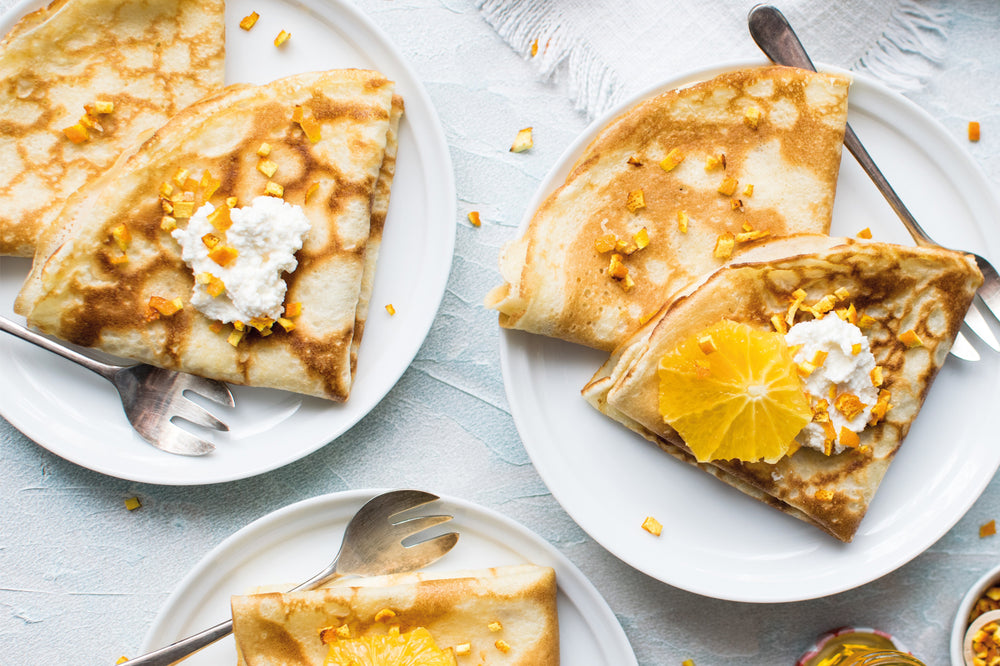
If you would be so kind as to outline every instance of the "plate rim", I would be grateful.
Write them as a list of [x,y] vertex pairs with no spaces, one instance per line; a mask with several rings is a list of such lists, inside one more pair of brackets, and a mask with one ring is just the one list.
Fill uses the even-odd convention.
[[[366,56],[370,50],[381,50],[391,62],[390,76],[405,86],[408,111],[425,119],[419,135],[408,122],[400,129],[412,134],[420,166],[432,165],[435,172],[443,171],[446,176],[432,178],[426,172],[419,186],[427,195],[426,216],[435,222],[426,229],[440,229],[440,238],[434,238],[442,260],[422,267],[426,272],[423,306],[406,325],[407,334],[394,341],[398,349],[399,368],[394,378],[373,390],[369,404],[344,419],[339,416],[332,417],[333,428],[309,428],[314,433],[307,443],[288,455],[271,457],[265,465],[256,463],[234,471],[228,469],[190,478],[197,467],[187,464],[162,466],[154,463],[146,469],[129,469],[129,463],[90,461],[86,454],[62,446],[46,421],[17,411],[12,401],[0,400],[0,415],[34,444],[67,461],[104,475],[136,482],[168,486],[193,486],[229,482],[261,475],[297,461],[333,442],[356,425],[380,404],[407,371],[430,333],[443,301],[454,260],[457,229],[457,198],[454,169],[440,117],[422,81],[389,37],[367,14],[345,0],[275,0],[286,6],[288,11],[314,11],[338,26],[346,19],[350,28],[357,28],[352,47]],[[47,0],[20,0],[0,15],[0,34],[6,34],[24,16],[47,5]],[[18,357],[17,342],[3,338],[4,356]],[[122,421],[133,438],[129,445],[150,446],[131,431],[123,415]],[[109,411],[118,409],[110,401],[119,400],[113,390],[109,401]],[[254,387],[233,386],[238,391],[258,391]],[[369,38],[369,50],[359,45]],[[229,23],[231,9],[227,7],[225,20]],[[332,410],[339,410],[340,405],[331,403]],[[0,357],[0,364],[9,365],[4,357]],[[232,443],[222,440],[218,445],[226,446]],[[22,258],[2,257],[5,261]]]
[[[711,585],[686,584],[682,578],[667,576],[646,566],[603,536],[594,521],[567,502],[571,495],[552,483],[558,472],[548,468],[541,454],[547,442],[530,442],[533,436],[527,429],[524,402],[515,395],[516,387],[512,385],[512,354],[519,353],[517,339],[526,339],[534,334],[501,327],[498,344],[505,393],[515,425],[534,467],[553,496],[576,523],[598,543],[616,557],[635,569],[661,582],[704,596],[728,601],[752,603],[789,603],[826,597],[867,584],[898,569],[922,553],[951,529],[968,511],[985,489],[1000,466],[1000,455],[996,456],[993,472],[982,476],[977,484],[965,487],[973,490],[953,517],[909,553],[878,569],[874,575],[793,594],[774,594],[761,589],[755,594],[727,592]],[[523,233],[538,206],[563,183],[575,160],[599,131],[618,115],[643,99],[674,88],[683,87],[733,69],[774,64],[766,60],[757,58],[727,61],[687,71],[648,86],[625,99],[587,125],[556,160],[540,182],[528,204],[514,238]],[[978,182],[984,205],[1000,211],[1000,203],[981,168],[947,131],[941,123],[922,107],[868,75],[821,63],[815,63],[820,71],[846,74],[852,78],[852,87],[859,82],[866,91],[883,97],[889,102],[901,105],[904,110],[940,130],[942,139],[952,144],[963,157],[962,165]],[[971,225],[977,231],[982,231],[979,224]],[[986,237],[987,249],[993,244]]]
[[[594,585],[572,561],[552,544],[519,522],[495,510],[462,498],[445,494],[438,494],[440,504],[435,506],[443,509],[450,505],[461,508],[467,517],[490,527],[500,526],[500,533],[512,533],[540,549],[551,560],[549,565],[556,569],[557,588],[579,609],[589,611],[581,614],[591,628],[595,624],[608,630],[600,645],[616,652],[615,666],[638,666],[636,656],[624,630],[608,603]],[[316,514],[331,506],[355,504],[357,509],[366,501],[389,488],[337,491],[300,500],[262,515],[231,534],[205,554],[180,580],[163,603],[145,634],[139,648],[141,655],[183,637],[156,636],[166,631],[164,625],[176,612],[188,593],[186,589],[208,574],[227,553],[262,531],[267,532],[287,521],[302,520],[311,513]],[[239,567],[232,567],[221,575],[215,574],[216,580]],[[578,605],[578,600],[587,604],[586,609]],[[593,616],[595,610],[601,617]]]

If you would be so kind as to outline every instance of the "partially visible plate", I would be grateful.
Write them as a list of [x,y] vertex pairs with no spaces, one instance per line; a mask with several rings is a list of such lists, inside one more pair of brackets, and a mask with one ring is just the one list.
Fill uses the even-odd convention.
[[[380,30],[346,0],[228,0],[226,10],[226,81],[261,83],[301,71],[350,67],[378,69],[395,82],[407,105],[399,133],[398,162],[368,321],[359,355],[357,378],[348,401],[344,405],[274,390],[234,387],[237,404],[235,411],[217,411],[231,427],[230,433],[210,435],[218,449],[208,457],[190,458],[163,453],[143,441],[129,426],[114,388],[103,379],[52,354],[4,334],[0,339],[0,413],[15,427],[51,452],[92,470],[134,481],[172,485],[193,485],[229,481],[263,473],[299,459],[338,437],[363,417],[385,396],[410,364],[430,328],[444,292],[451,265],[455,232],[455,190],[450,157],[437,114],[418,78]],[[24,321],[12,313],[13,301],[31,265],[27,259],[1,257],[0,262],[0,314]],[[32,0],[16,7],[0,18],[0,34],[5,34],[19,17],[45,4],[43,0]],[[261,18],[250,33],[238,28],[239,19],[255,10]],[[293,36],[279,50],[272,45],[273,37],[283,28]],[[390,318],[383,306],[392,303],[397,313]]]
[[[992,478],[1000,462],[991,421],[1000,392],[1000,355],[981,347],[982,361],[971,363],[949,358],[935,382],[923,408],[885,478],[852,544],[842,544],[814,527],[772,509],[661,452],[657,447],[599,413],[583,400],[579,392],[608,355],[541,336],[504,329],[501,336],[502,371],[513,417],[532,461],[554,496],[585,531],[619,558],[656,579],[709,597],[748,602],[784,602],[820,597],[862,585],[896,569],[929,547],[961,518]],[[849,121],[904,201],[937,242],[1000,260],[1000,207],[989,183],[966,152],[937,121],[914,104],[865,77],[855,74],[850,96]],[[844,150],[831,233],[848,237],[869,226],[876,240],[913,244],[904,228],[854,159]],[[560,159],[538,189],[521,228],[541,201],[563,182],[576,157],[610,119],[640,99],[738,67],[763,63],[741,63],[703,70],[668,81],[634,97],[589,127]],[[664,524],[662,537],[655,539],[639,527],[648,514]]]
[[[227,619],[230,615],[229,598],[260,585],[294,583],[307,579],[325,567],[337,551],[346,524],[363,503],[379,492],[371,490],[356,490],[322,496],[299,502],[264,516],[232,535],[207,554],[181,582],[158,614],[143,643],[143,653],[157,649]],[[595,588],[571,562],[545,541],[519,524],[495,512],[460,499],[445,497],[428,507],[436,513],[452,514],[455,518],[441,527],[461,533],[455,549],[426,569],[444,571],[528,563],[553,567],[557,574],[561,661],[565,664],[586,664],[590,666],[624,666],[638,664],[631,647],[615,616]],[[228,666],[236,662],[235,644],[231,636],[183,661],[192,666]]]

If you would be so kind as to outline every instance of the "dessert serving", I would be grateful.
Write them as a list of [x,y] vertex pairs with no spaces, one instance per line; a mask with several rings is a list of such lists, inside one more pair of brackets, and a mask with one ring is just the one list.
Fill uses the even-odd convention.
[[235,383],[283,389],[343,401],[349,395],[372,286],[373,275],[394,172],[397,126],[404,107],[389,81],[379,73],[362,70],[333,70],[289,76],[260,86],[235,84],[182,110],[142,144],[127,153],[97,180],[77,191],[40,240],[32,269],[15,306],[37,329],[75,343],[160,366]]
[[943,362],[982,278],[973,257],[949,250],[803,235],[761,243],[692,286],[617,349],[582,392],[595,407],[653,441],[676,458],[695,465],[753,497],[815,525],[843,541],[851,540]]
[[760,238],[803,232],[829,232],[847,112],[848,77],[781,67],[741,69],[642,101],[610,122],[578,157],[564,183],[541,203],[520,237],[506,246],[500,256],[500,271],[504,283],[487,295],[487,306],[498,309],[500,325],[611,351],[669,298],[693,280],[723,264],[736,248]]
[[468,571],[407,573],[365,578],[345,579],[328,588],[304,592],[256,594],[232,597],[234,632],[240,666],[349,666],[356,663],[407,663],[447,666],[464,663],[522,666],[554,666],[559,663],[559,631],[556,604],[556,583],[554,569],[527,564]]
[[58,0],[23,17],[0,43],[0,142],[6,158],[0,164],[0,254],[32,256],[38,236],[55,219],[72,192],[89,185],[118,159],[119,153],[137,143],[143,134],[156,129],[180,110],[223,85],[225,44],[223,0],[154,0],[138,3],[128,0]]

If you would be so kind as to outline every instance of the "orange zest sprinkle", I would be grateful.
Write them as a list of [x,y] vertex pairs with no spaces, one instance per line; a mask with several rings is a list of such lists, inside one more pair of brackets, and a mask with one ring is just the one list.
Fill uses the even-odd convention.
[[983,524],[979,528],[979,537],[982,538],[995,535],[996,533],[996,521],[991,519],[987,522]]
[[471,225],[475,227],[481,227],[481,222],[480,215],[478,211],[470,211],[467,216],[468,219]]
[[863,239],[872,239],[872,233],[870,229],[866,227],[857,233],[857,237]]
[[86,127],[85,127],[80,123],[79,123],[63,129],[64,134],[72,143],[79,144],[89,140],[89,134]]
[[728,176],[723,179],[717,190],[720,194],[727,196],[732,196],[738,187],[738,179]]
[[684,161],[686,155],[678,148],[673,148],[668,153],[665,158],[661,160],[660,165],[663,170],[668,172],[671,171]]
[[209,258],[219,265],[224,267],[231,263],[238,255],[237,249],[220,244],[214,247],[208,254]]
[[923,342],[917,333],[912,328],[899,334],[898,338],[906,347],[911,349],[922,346]]
[[390,303],[385,306],[385,308],[389,315],[392,316],[396,314],[396,311],[393,305]]
[[633,213],[641,209],[646,207],[644,199],[644,194],[642,189],[636,189],[629,192],[627,196],[626,205],[627,209]]
[[275,38],[274,41],[274,46],[278,47],[282,46],[290,37],[290,33],[282,29]]
[[239,27],[244,30],[249,31],[255,24],[259,18],[259,14],[255,11],[252,11],[250,14],[242,18],[239,23]]
[[713,257],[721,259],[728,259],[732,254],[736,240],[731,232],[725,232],[717,237],[716,243],[713,252]]
[[968,124],[968,128],[967,132],[968,136],[968,140],[972,142],[978,142],[980,139],[980,123],[977,121],[970,121]]
[[850,448],[858,448],[860,441],[858,434],[851,430],[842,426],[839,435],[839,443],[843,446]]
[[179,297],[171,300],[158,296],[151,296],[148,303],[149,307],[155,309],[161,316],[171,316],[183,308],[183,302]]

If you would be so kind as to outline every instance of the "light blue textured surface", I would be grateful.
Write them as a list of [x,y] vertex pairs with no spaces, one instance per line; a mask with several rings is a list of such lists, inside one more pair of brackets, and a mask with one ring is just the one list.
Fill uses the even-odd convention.
[[[136,484],[99,475],[57,458],[0,420],[0,664],[113,664],[120,655],[134,655],[157,611],[185,573],[214,545],[256,518],[300,499],[349,488],[412,486],[461,497],[507,514],[554,544],[590,577],[619,617],[642,665],[677,664],[690,657],[700,666],[734,663],[763,666],[789,664],[820,631],[843,624],[873,625],[896,634],[929,664],[947,664],[947,637],[959,599],[980,574],[1000,560],[1000,537],[979,539],[978,525],[1000,516],[1000,481],[994,481],[967,515],[937,544],[898,571],[856,590],[809,602],[759,605],[726,602],[700,597],[657,582],[618,561],[576,526],[547,491],[522,446],[507,407],[499,365],[497,317],[480,306],[485,293],[497,283],[496,260],[501,244],[511,238],[536,185],[585,124],[560,85],[538,81],[533,67],[512,52],[465,0],[360,0],[359,5],[390,36],[423,81],[441,117],[456,172],[459,226],[453,270],[439,315],[413,365],[381,404],[346,435],[303,460],[254,479],[205,487],[181,488]],[[968,119],[982,122],[983,140],[967,147],[995,185],[1000,185],[1000,48],[1000,5],[994,0],[965,0],[953,3],[947,57],[923,91],[910,95],[964,143]],[[507,150],[517,129],[534,125],[535,148],[519,156]],[[475,229],[464,221],[468,210],[480,210],[484,226]],[[123,499],[135,495],[144,503],[139,511],[126,512]]]

